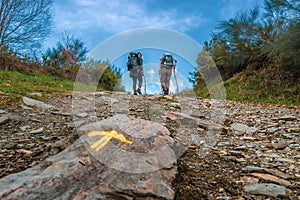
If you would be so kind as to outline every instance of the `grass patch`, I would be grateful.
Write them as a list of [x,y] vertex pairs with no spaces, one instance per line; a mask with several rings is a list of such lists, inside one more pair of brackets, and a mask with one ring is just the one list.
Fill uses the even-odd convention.
[[[33,92],[37,92],[43,94],[47,94],[55,92],[56,93],[62,93],[71,94],[74,86],[74,82],[72,81],[56,77],[44,75],[37,72],[33,75],[25,75],[21,73],[14,71],[8,71],[0,70],[0,92],[1,96],[0,100],[2,109],[7,107],[7,106],[12,104],[20,100],[22,96],[25,96]],[[78,85],[81,90],[93,90],[93,87],[83,83],[76,83],[77,87]]]
[[249,71],[243,72],[230,79],[225,82],[226,91],[228,99],[233,100],[244,102],[257,102],[267,104],[272,104],[294,106],[300,106],[300,87],[297,83],[300,81],[299,78],[296,80],[291,80],[287,78],[279,78],[275,75],[273,70],[270,68],[263,72],[251,71],[250,73]]
[[[258,103],[278,105],[296,106],[300,106],[300,86],[298,83],[300,82],[300,78],[295,79],[291,79],[281,71],[276,70],[273,66],[265,69],[256,71],[252,69],[248,69],[236,75],[223,83],[226,89],[226,98],[229,100],[238,101],[244,103]],[[210,96],[204,83],[201,83],[196,86],[196,95],[206,98]]]

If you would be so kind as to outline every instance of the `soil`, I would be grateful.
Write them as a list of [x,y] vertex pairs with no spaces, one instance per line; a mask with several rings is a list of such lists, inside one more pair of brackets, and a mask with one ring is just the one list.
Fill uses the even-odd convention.
[[[219,133],[218,141],[204,156],[199,154],[203,146],[191,144],[177,160],[178,173],[172,183],[175,194],[175,199],[181,200],[192,199],[279,199],[260,195],[247,194],[244,189],[245,185],[251,183],[269,183],[273,181],[255,177],[243,169],[248,166],[257,166],[277,170],[289,175],[285,180],[290,181],[292,185],[286,186],[292,193],[286,199],[299,199],[300,193],[299,166],[299,159],[300,141],[299,137],[300,127],[299,108],[294,107],[267,106],[256,104],[244,104],[226,101],[227,109],[223,126]],[[61,94],[44,95],[44,102],[53,105],[54,109],[46,110],[41,108],[25,106],[21,101],[5,109],[6,113],[0,114],[0,116],[8,116],[8,120],[0,125],[0,178],[10,174],[19,172],[31,167],[48,157],[57,154],[70,145],[78,138],[72,112],[72,96]],[[136,96],[114,93],[103,93],[98,96],[107,101],[96,102],[96,115],[92,118],[85,118],[77,115],[75,119],[84,118],[86,123],[105,119],[114,115],[116,111],[112,110],[112,105],[107,99],[112,100],[120,96],[128,102],[127,114],[137,118],[161,122],[170,131],[172,138],[178,136],[182,118],[168,117],[165,113],[169,112],[176,113],[184,112],[180,106],[181,102],[175,97],[153,96]],[[196,114],[196,118],[206,120],[212,117],[209,113],[211,101],[197,98],[196,109],[200,108],[200,112]],[[244,131],[244,132],[234,130],[231,126],[234,122],[257,128],[255,132]],[[205,127],[197,125],[196,132],[200,137],[204,137]],[[282,148],[273,145],[287,140],[287,145]],[[294,118],[285,118],[279,119],[283,116],[294,116]]]

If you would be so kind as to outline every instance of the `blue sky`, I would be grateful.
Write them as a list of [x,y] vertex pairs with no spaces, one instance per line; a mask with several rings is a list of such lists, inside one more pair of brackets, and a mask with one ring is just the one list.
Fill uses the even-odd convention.
[[61,39],[61,34],[66,31],[84,41],[89,50],[91,50],[104,40],[113,35],[130,29],[148,27],[158,27],[172,29],[183,33],[194,39],[201,44],[205,41],[210,39],[210,33],[219,21],[229,18],[242,9],[247,9],[252,8],[257,4],[261,4],[261,0],[176,0],[113,0],[55,0],[54,5],[55,12],[53,30],[51,36],[46,42],[47,46],[55,46],[56,42]]
[[[210,39],[211,32],[218,22],[231,17],[241,10],[253,8],[256,4],[261,4],[260,0],[174,0],[108,0],[56,0],[54,4],[55,14],[53,28],[51,35],[45,42],[45,47],[55,47],[56,43],[62,38],[62,33],[66,31],[76,38],[80,38],[85,44],[89,51],[93,51],[96,47],[104,41],[114,36],[123,32],[139,28],[153,27],[169,29],[181,33],[194,40],[201,45]],[[159,58],[155,60],[148,59],[148,64],[156,62]],[[191,70],[180,73],[187,79],[186,75]],[[119,57],[115,63],[125,60]],[[177,55],[179,60],[184,59]],[[152,57],[149,52],[147,57]],[[145,53],[143,58],[147,60]]]

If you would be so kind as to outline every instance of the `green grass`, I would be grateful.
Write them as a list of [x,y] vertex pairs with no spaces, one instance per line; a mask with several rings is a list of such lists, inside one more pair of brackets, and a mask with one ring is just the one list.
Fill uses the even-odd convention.
[[[288,78],[277,78],[281,75],[274,70],[274,69],[270,67],[263,71],[246,70],[236,75],[223,83],[226,89],[226,99],[231,100],[238,101],[244,103],[257,103],[277,105],[300,106],[300,83],[299,85],[300,79],[292,80]],[[198,85],[196,89],[196,93],[200,96],[206,98],[210,97],[209,93],[204,82]]]
[[[25,75],[21,73],[14,71],[6,71],[0,70],[0,92],[2,97],[0,100],[2,109],[13,103],[20,100],[21,97],[29,94],[33,92],[37,92],[42,94],[57,93],[71,94],[73,90],[74,83],[75,82],[60,78],[37,73],[33,75]],[[76,83],[76,89],[84,90],[95,91],[93,87],[82,83]]]
[[261,74],[254,72],[250,75],[243,72],[232,78],[226,81],[225,84],[227,96],[228,99],[233,100],[244,102],[257,102],[265,104],[272,104],[294,106],[300,106],[300,90],[299,81],[295,80],[283,79],[272,78],[272,73]]

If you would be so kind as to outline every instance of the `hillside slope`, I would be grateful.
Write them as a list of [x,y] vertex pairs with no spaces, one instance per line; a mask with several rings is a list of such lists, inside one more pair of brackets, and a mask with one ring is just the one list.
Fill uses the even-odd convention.
[[[235,75],[231,78],[225,81],[224,85],[226,89],[226,99],[231,100],[238,101],[244,103],[259,103],[277,105],[287,105],[300,106],[300,77],[296,78],[280,70],[275,67],[270,67],[263,69],[253,69],[249,67],[245,70]],[[195,87],[196,94],[200,96],[205,98],[209,98],[209,93],[203,80],[201,80]]]

